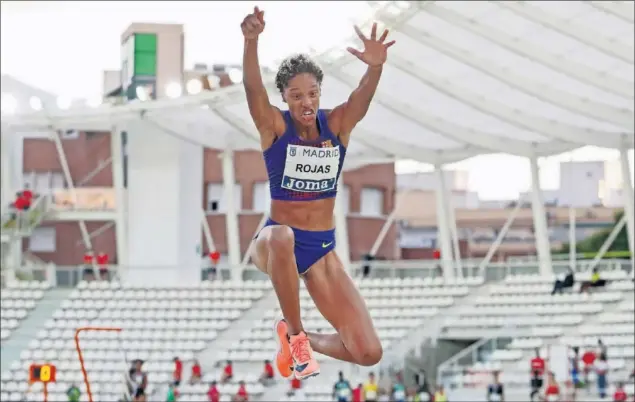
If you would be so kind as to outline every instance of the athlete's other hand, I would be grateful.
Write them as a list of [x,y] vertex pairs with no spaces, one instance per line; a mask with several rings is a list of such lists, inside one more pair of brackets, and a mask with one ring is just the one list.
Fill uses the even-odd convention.
[[377,23],[372,24],[370,39],[365,36],[360,29],[356,25],[354,28],[358,36],[363,43],[364,49],[360,51],[351,47],[347,48],[348,52],[352,54],[371,67],[379,66],[385,63],[387,58],[387,49],[396,43],[394,40],[384,44],[389,32],[386,28],[379,39],[377,39]]
[[262,11],[256,6],[254,9],[253,13],[247,15],[244,19],[241,25],[242,33],[246,39],[256,39],[263,31],[265,26],[264,15],[264,11]]

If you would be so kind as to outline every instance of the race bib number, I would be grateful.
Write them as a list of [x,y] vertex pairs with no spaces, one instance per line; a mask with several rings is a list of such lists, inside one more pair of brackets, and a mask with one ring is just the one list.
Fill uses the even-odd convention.
[[402,390],[398,390],[394,392],[393,399],[396,401],[401,401],[405,400],[405,392]]
[[560,398],[559,395],[548,395],[547,398],[548,401],[551,402],[555,402],[559,401]]
[[499,394],[493,394],[495,393],[491,394],[490,395],[489,400],[492,402],[498,402],[502,399],[501,398]]
[[340,145],[328,148],[319,148],[300,145],[295,145],[289,144],[287,148],[287,152],[281,187],[288,190],[300,192],[323,192],[336,189],[340,154]]
[[366,399],[369,400],[375,400],[377,395],[378,394],[374,391],[367,391],[366,394]]

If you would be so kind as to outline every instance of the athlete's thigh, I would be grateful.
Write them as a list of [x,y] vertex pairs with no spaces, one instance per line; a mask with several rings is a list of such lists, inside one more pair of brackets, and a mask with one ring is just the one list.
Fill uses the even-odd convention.
[[282,225],[273,225],[262,228],[255,240],[255,243],[250,256],[252,261],[257,268],[264,273],[269,274],[267,270],[267,264],[269,257],[270,250],[272,242],[272,237],[279,237],[279,241],[285,241],[294,242],[293,232],[288,226]]
[[342,263],[334,251],[332,251],[310,268],[304,277],[306,286],[317,308],[324,317],[338,332],[344,344],[352,354],[362,357],[367,354],[369,348],[381,351],[380,343],[364,300],[351,278],[345,270]]

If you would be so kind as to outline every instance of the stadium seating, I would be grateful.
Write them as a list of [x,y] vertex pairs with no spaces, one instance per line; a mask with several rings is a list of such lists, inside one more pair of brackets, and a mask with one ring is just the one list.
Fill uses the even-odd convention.
[[[525,330],[528,335],[516,337],[504,348],[493,351],[484,363],[478,363],[468,368],[469,373],[454,379],[458,385],[473,386],[491,379],[492,370],[501,370],[501,379],[507,386],[527,387],[528,381],[527,367],[535,349],[540,347],[543,357],[547,357],[546,348],[549,344],[558,343],[569,346],[579,346],[582,350],[597,349],[598,338],[607,346],[611,378],[625,380],[633,369],[634,363],[635,341],[633,334],[635,304],[633,280],[623,271],[602,272],[602,277],[610,281],[605,288],[592,289],[590,294],[578,294],[576,289],[570,293],[550,295],[555,280],[554,276],[510,276],[501,284],[490,285],[490,294],[479,299],[475,306],[462,309],[457,316],[446,321],[445,325],[452,329],[460,330],[480,328],[500,328],[502,339],[506,328]],[[576,281],[580,282],[589,279],[589,274],[576,274]],[[463,370],[458,366],[456,372]],[[629,388],[632,394],[632,383]]]
[[[12,363],[11,372],[2,374],[2,400],[18,400],[27,390],[27,368],[34,361],[47,361],[55,363],[58,368],[57,382],[49,387],[49,400],[67,400],[65,393],[71,384],[79,385],[85,400],[86,394],[74,341],[75,329],[79,327],[117,327],[125,329],[120,332],[91,331],[80,334],[82,349],[95,400],[117,400],[124,390],[123,374],[129,367],[126,362],[139,358],[145,361],[144,370],[148,373],[150,385],[149,393],[158,392],[170,381],[174,366],[173,359],[177,355],[184,361],[190,360],[232,322],[261,297],[270,285],[263,281],[249,281],[241,283],[221,282],[208,282],[195,287],[149,288],[123,286],[114,282],[82,282],[39,333],[28,349],[22,352],[21,361]],[[208,383],[181,387],[184,400],[203,400],[200,394],[207,392]],[[42,393],[35,383],[28,393],[29,400],[40,400]],[[253,377],[247,387],[253,395],[261,392],[260,384],[255,384]],[[237,384],[226,384],[220,392],[232,392]],[[207,373],[204,379],[208,381],[215,374]],[[189,380],[189,373],[184,374]]]
[[[451,306],[470,293],[470,289],[483,284],[482,278],[458,279],[446,282],[442,279],[424,278],[379,278],[358,280],[357,284],[366,302],[385,349],[408,333],[410,329],[420,326],[424,321]],[[281,316],[279,309],[275,308],[267,312],[264,319],[256,321],[251,329],[247,330],[240,339],[236,341],[222,357],[253,367],[250,371],[259,372],[263,360],[273,358],[276,348],[276,343],[272,336],[272,324],[274,319]],[[307,331],[332,333],[333,329],[316,308],[306,289],[301,287],[301,299],[303,323]],[[322,365],[323,374],[308,382],[303,392],[309,400],[330,400],[334,378],[332,372],[325,371]],[[324,364],[333,359],[317,353],[317,359]]]
[[19,281],[11,284],[5,289],[0,294],[1,305],[0,310],[0,335],[2,342],[8,339],[12,331],[19,326],[21,321],[27,317],[31,310],[35,308],[37,302],[44,296],[44,292],[50,287],[49,283],[32,281]]

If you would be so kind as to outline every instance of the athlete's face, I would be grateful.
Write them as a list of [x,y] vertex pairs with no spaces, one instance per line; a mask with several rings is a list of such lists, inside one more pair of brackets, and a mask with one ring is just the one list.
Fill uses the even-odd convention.
[[290,80],[286,89],[284,90],[283,97],[289,108],[291,115],[295,121],[303,126],[309,127],[315,124],[317,112],[319,108],[320,88],[316,79],[312,74],[304,73],[295,76]]

